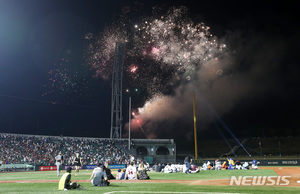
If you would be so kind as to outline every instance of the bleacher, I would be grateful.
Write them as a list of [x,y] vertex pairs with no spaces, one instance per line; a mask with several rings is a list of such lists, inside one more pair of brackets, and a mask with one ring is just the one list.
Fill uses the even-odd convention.
[[[94,165],[99,163],[120,164],[127,164],[130,158],[130,156],[124,151],[125,145],[128,145],[128,140],[124,140],[120,139],[116,140],[101,138],[73,137],[51,136],[31,135],[0,133],[0,165],[2,164],[2,169],[5,170],[29,169],[25,164],[33,165],[50,166],[55,165],[55,157],[60,151],[64,157],[64,161],[63,165],[73,165],[73,161],[76,153],[79,152],[83,165]],[[18,165],[23,163],[24,165]]]

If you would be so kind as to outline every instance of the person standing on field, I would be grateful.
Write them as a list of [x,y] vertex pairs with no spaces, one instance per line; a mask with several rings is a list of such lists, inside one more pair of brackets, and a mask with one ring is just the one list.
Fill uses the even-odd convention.
[[191,165],[190,164],[190,160],[191,160],[189,156],[187,156],[184,161],[184,162],[186,166],[185,174],[186,172],[186,174],[190,174],[190,170],[189,172]]
[[59,152],[59,154],[55,157],[57,169],[57,176],[60,176],[60,172],[61,166],[63,162],[63,155],[62,157],[61,152]]
[[79,153],[76,153],[76,156],[73,161],[75,165],[75,176],[78,176],[79,174],[79,170],[82,165],[82,161],[80,155],[79,157]]

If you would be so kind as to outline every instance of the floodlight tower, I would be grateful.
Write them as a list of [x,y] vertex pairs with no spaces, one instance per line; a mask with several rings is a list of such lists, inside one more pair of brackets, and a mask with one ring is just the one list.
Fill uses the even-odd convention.
[[112,90],[111,111],[111,128],[110,137],[111,139],[116,138],[121,138],[122,136],[122,119],[123,121],[122,114],[122,87],[123,69],[125,50],[125,43],[117,42],[115,48],[115,55],[113,67],[112,78]]

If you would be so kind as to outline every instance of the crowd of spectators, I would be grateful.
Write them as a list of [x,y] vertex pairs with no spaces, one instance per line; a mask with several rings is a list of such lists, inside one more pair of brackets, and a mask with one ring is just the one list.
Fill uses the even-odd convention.
[[63,163],[65,165],[73,165],[73,161],[76,153],[79,153],[82,160],[83,165],[94,165],[99,163],[118,164],[129,164],[130,156],[124,152],[124,148],[128,145],[128,141],[124,140],[99,139],[95,138],[87,138],[44,136],[16,135],[18,134],[0,134],[0,164],[20,164],[25,163],[29,164],[50,166],[55,165],[55,156],[61,151],[64,158]]

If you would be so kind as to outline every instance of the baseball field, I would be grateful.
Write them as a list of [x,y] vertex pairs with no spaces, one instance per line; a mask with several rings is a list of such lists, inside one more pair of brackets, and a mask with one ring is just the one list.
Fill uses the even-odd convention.
[[[111,185],[107,187],[94,187],[89,180],[92,170],[81,170],[79,176],[74,176],[74,172],[72,172],[72,182],[78,182],[83,188],[79,190],[58,191],[58,185],[59,177],[57,177],[55,171],[39,171],[17,172],[7,172],[0,173],[0,193],[59,193],[63,192],[80,193],[94,193],[113,194],[136,193],[146,194],[159,193],[203,194],[210,193],[296,193],[300,193],[300,183],[296,182],[300,180],[300,167],[262,167],[258,170],[238,170],[202,171],[195,174],[173,173],[168,174],[153,172],[149,172],[150,180],[139,180],[129,181],[111,180]],[[117,173],[113,171],[114,176]]]

